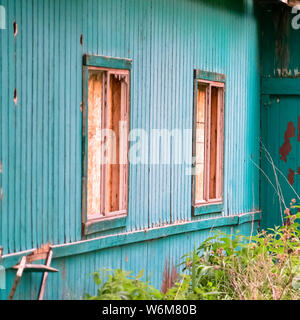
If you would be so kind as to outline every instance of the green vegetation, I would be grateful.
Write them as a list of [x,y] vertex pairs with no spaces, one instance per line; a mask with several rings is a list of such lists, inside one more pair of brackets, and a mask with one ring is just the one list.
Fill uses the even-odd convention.
[[[94,278],[95,283],[98,285],[97,296],[91,296],[87,294],[85,299],[92,300],[159,300],[163,298],[162,292],[149,285],[148,280],[144,282],[140,280],[143,275],[143,269],[137,277],[132,276],[131,272],[127,272],[119,269],[114,270],[104,269],[100,272],[96,272],[92,274]],[[105,277],[108,276],[108,280],[104,282]]]
[[[87,299],[101,300],[106,299],[119,299],[132,300],[136,299],[147,300],[184,300],[231,299],[246,300],[250,299],[261,300],[275,300],[300,299],[300,235],[298,219],[300,218],[300,213],[292,214],[290,209],[286,209],[286,222],[284,226],[273,229],[269,229],[258,234],[247,237],[239,234],[229,235],[219,232],[202,243],[200,247],[183,257],[182,268],[182,273],[176,283],[164,294],[149,285],[148,280],[144,282],[140,280],[143,275],[142,271],[137,277],[119,269],[108,275],[108,281],[102,282],[99,272],[94,273],[94,279],[99,288],[96,296],[86,296]],[[110,271],[104,270],[103,276]],[[292,206],[293,210],[298,207]]]

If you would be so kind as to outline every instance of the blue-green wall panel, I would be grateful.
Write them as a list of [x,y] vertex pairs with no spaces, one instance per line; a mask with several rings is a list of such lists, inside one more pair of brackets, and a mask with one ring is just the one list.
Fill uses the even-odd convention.
[[[106,1],[60,0],[16,0],[12,1],[2,0],[1,4],[7,8],[7,30],[1,30],[1,85],[0,89],[1,105],[1,140],[0,159],[2,163],[1,186],[3,193],[0,222],[1,229],[0,242],[6,254],[35,247],[47,242],[54,244],[79,241],[81,237],[81,122],[82,81],[81,77],[82,55],[86,53],[132,59],[130,128],[143,128],[149,133],[151,129],[192,129],[193,89],[193,69],[199,69],[226,74],[226,100],[224,194],[224,215],[233,215],[259,208],[259,172],[252,162],[259,163],[259,66],[258,23],[254,12],[253,1],[195,1],[173,0],[164,1],[118,0]],[[191,220],[191,176],[186,175],[186,165],[130,165],[129,213],[125,231],[131,231],[172,223]],[[192,135],[188,143],[184,145],[191,157]],[[13,30],[13,21],[18,23],[18,34],[14,39]],[[17,89],[18,101],[16,107],[13,100],[15,87]]]
[[[300,53],[299,30],[292,29],[292,21],[296,15],[291,13],[291,8],[286,6],[280,5],[275,9],[274,7],[272,12],[265,13],[265,17],[262,21],[262,27],[264,31],[262,35],[262,81],[268,85],[262,93],[261,120],[261,130],[262,142],[277,169],[275,176],[273,165],[267,160],[266,152],[262,151],[262,161],[261,166],[265,175],[262,175],[262,199],[261,203],[263,212],[262,225],[263,228],[271,227],[282,224],[284,220],[284,213],[285,207],[290,207],[290,201],[293,199],[300,200],[300,182],[297,173],[299,165],[300,153],[299,141],[298,140],[299,130],[298,126],[300,114],[299,76],[300,64],[299,57]],[[285,141],[285,135],[289,121],[293,123],[295,130],[295,136],[290,138],[291,150],[287,157],[286,162],[280,158],[280,149]],[[285,204],[282,201],[280,209],[279,197],[276,190],[272,187],[271,182],[277,190],[277,181],[279,184]],[[294,182],[291,187],[288,181],[290,168],[295,172]]]
[[[127,271],[133,271],[133,275],[137,275],[141,269],[145,270],[143,278],[144,280],[150,275],[150,283],[161,290],[166,265],[170,266],[169,273],[171,273],[173,265],[178,273],[182,272],[182,267],[177,266],[183,261],[181,257],[187,253],[191,252],[194,247],[198,247],[208,236],[212,235],[213,230],[208,229],[200,232],[193,232],[147,242],[142,242],[132,245],[111,248],[95,252],[68,257],[66,258],[54,259],[52,265],[60,271],[59,273],[49,273],[44,298],[47,299],[83,299],[85,293],[96,294],[96,287],[93,281],[93,277],[89,275],[92,272],[105,268],[112,269],[121,268]],[[15,299],[30,299],[34,300],[38,297],[41,280],[41,274],[24,273],[16,292]],[[234,234],[237,230],[246,235],[254,234],[257,229],[257,221],[252,225],[249,223],[242,224],[237,227],[226,227],[220,229],[229,234]],[[0,290],[0,299],[7,299],[14,278],[15,272],[10,270],[7,273],[7,290]]]

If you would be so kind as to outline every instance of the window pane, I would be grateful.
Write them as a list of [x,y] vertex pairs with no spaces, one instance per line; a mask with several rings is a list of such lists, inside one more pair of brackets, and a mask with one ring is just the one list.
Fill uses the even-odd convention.
[[101,170],[101,117],[103,98],[103,84],[104,72],[100,71],[89,71],[88,88],[88,170],[87,193],[87,214],[89,218],[94,215],[98,215],[101,213],[100,204],[100,192]]
[[200,83],[199,82],[197,90],[197,110],[196,133],[196,173],[195,182],[196,180],[195,187],[195,202],[204,201],[204,166],[205,144],[205,114],[207,94],[207,86]]

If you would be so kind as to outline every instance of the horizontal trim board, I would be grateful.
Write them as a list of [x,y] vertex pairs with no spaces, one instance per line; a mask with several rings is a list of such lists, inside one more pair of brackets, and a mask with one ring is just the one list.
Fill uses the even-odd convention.
[[300,78],[262,78],[262,94],[285,95],[300,95]]
[[[239,215],[239,221],[238,225],[242,225],[242,224],[251,222],[252,221],[256,221],[261,219],[261,211],[258,210],[251,213],[248,213]],[[256,217],[259,216],[259,218]]]
[[83,58],[83,65],[88,66],[103,67],[117,69],[125,69],[130,70],[132,65],[132,60],[128,59],[117,58],[101,56],[91,55],[84,55]]
[[83,234],[86,235],[92,234],[98,232],[100,232],[112,229],[121,228],[126,226],[126,216],[125,218],[124,215],[120,217],[116,217],[108,219],[94,220],[90,220],[85,223],[83,223]]
[[223,211],[223,203],[218,203],[220,204],[207,204],[199,206],[194,206],[193,209],[193,214],[194,216],[198,216],[211,213],[219,213]]
[[[158,239],[179,234],[226,226],[237,226],[246,222],[257,221],[261,219],[261,211],[257,211],[240,215],[231,216],[218,218],[214,218],[172,225],[168,226],[143,230],[141,231],[101,237],[62,245],[56,245],[52,246],[53,252],[53,258],[58,258],[81,254],[113,247]],[[17,264],[22,256],[36,250],[34,249],[27,251],[3,256],[2,266],[8,269]]]
[[222,74],[211,72],[199,70],[195,70],[195,79],[200,79],[209,81],[220,82],[226,82],[226,76],[223,74]]

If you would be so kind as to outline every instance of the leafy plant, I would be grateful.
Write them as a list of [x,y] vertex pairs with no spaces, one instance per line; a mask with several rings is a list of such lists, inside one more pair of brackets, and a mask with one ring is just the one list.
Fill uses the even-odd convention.
[[[286,222],[284,226],[264,231],[257,235],[248,237],[237,234],[233,236],[219,232],[204,241],[198,249],[185,256],[185,265],[184,270],[188,275],[183,286],[176,285],[181,297],[212,299],[262,299],[266,300],[295,299],[300,299],[300,238],[299,223],[295,221],[300,218],[300,213],[292,215],[290,209],[286,209]],[[176,288],[172,288],[167,294],[175,299]],[[181,292],[185,288],[185,293]]]
[[[143,269],[137,277],[132,276],[131,272],[126,272],[119,269],[115,271],[103,270],[102,279],[99,272],[93,273],[94,280],[99,287],[96,296],[86,296],[87,299],[100,300],[110,299],[115,300],[121,299],[128,300],[192,300],[235,299],[241,300],[256,299],[271,300],[300,299],[300,233],[299,226],[300,213],[292,214],[291,211],[300,207],[294,205],[296,200],[292,200],[291,208],[285,210],[286,220],[284,225],[248,237],[238,234],[230,235],[218,232],[204,241],[201,246],[183,257],[183,273],[173,287],[164,294],[148,284],[149,279],[145,282],[141,281]],[[105,283],[103,279],[108,273],[108,279]]]
[[213,275],[213,267],[209,266],[203,267],[202,270],[199,269],[200,259],[195,248],[192,253],[184,256],[185,262],[184,274],[181,275],[181,279],[177,282],[173,288],[169,289],[165,295],[164,299],[169,300],[213,300],[218,298],[219,293],[211,280],[211,276]]
[[[115,270],[103,269],[99,272],[92,273],[94,280],[98,287],[97,294],[96,296],[91,296],[87,293],[85,298],[88,300],[157,300],[162,299],[162,294],[148,283],[148,278],[146,282],[141,281],[144,272],[143,270],[136,276],[132,276],[132,272],[128,272],[118,269]],[[105,283],[104,281],[107,276],[107,280]]]

